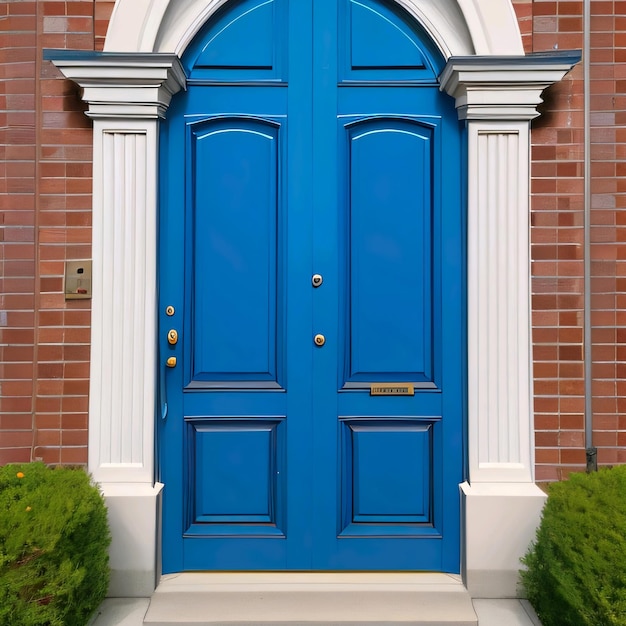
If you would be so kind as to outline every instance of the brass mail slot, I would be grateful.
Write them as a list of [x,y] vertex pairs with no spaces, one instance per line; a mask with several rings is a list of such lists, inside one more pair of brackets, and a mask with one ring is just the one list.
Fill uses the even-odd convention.
[[414,385],[406,383],[375,383],[370,386],[370,396],[379,395],[407,395],[414,396]]

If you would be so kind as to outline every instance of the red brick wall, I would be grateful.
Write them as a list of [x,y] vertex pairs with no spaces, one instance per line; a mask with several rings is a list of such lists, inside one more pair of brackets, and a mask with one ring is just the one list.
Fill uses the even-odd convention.
[[48,0],[36,2],[18,1],[0,2],[0,252],[0,464],[40,458],[49,463],[84,464],[87,458],[87,432],[90,302],[84,301],[65,302],[62,292],[65,260],[91,257],[91,129],[74,85],[58,78],[59,74],[48,62],[41,61],[43,48],[101,49],[113,1],[91,0],[74,1]]
[[[532,269],[537,481],[554,480],[585,468],[584,405],[583,319],[584,295],[584,99],[582,62],[563,82],[545,91],[541,117],[532,124]],[[626,463],[626,365],[626,313],[625,246],[626,236],[621,227],[626,224],[625,183],[619,177],[626,174],[624,145],[626,114],[626,1],[591,1],[590,106],[591,173],[592,375],[594,445],[598,447],[598,464]],[[515,0],[526,51],[583,48],[583,1],[527,1]]]
[[[91,130],[75,88],[41,57],[43,48],[101,49],[114,0],[42,0],[38,2],[16,1],[0,2],[0,234],[0,463],[41,458],[50,463],[86,463],[90,302],[65,301],[62,294],[64,260],[90,257]],[[581,64],[563,82],[549,89],[532,132],[532,268],[537,480],[556,480],[584,467],[583,260],[583,88]],[[594,435],[600,465],[626,461],[626,245],[626,1],[593,0],[591,72],[593,353]],[[582,48],[582,0],[514,0],[526,51]]]
[[601,464],[626,463],[626,177],[626,1],[592,1],[591,108],[591,176],[592,256],[593,387],[594,441],[599,450],[598,457]]

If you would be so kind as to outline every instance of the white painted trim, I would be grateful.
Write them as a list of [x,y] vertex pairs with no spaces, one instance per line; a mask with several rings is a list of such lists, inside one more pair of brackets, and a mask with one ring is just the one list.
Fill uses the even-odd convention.
[[96,481],[103,483],[153,484],[155,476],[155,432],[157,361],[157,248],[158,120],[164,115],[173,94],[185,85],[184,71],[175,55],[87,55],[80,59],[74,54],[60,53],[52,62],[81,87],[83,98],[90,105],[86,114],[94,119],[93,186],[93,281],[89,433],[89,469]]
[[450,59],[440,77],[441,88],[455,98],[456,104],[460,119],[508,120],[530,120],[538,116],[537,106],[543,102],[541,95],[546,88],[562,79],[575,63],[576,54],[569,52],[557,52],[515,57],[495,57]]
[[60,53],[55,63],[65,75],[78,83],[89,106],[87,115],[94,118],[93,187],[93,283],[89,431],[89,470],[100,485],[106,501],[112,537],[110,552],[111,579],[109,595],[144,598],[153,591],[160,573],[160,506],[162,485],[155,483],[155,431],[157,360],[157,231],[158,131],[159,118],[163,117],[173,94],[185,85],[185,78],[178,58],[171,55],[76,56]]
[[[524,53],[518,24],[511,0],[396,0],[399,4],[420,22],[438,46],[445,58],[463,55],[519,55]],[[110,22],[105,45],[105,51],[124,52],[169,52],[181,55],[200,28],[212,14],[224,4],[225,0],[117,0]]]
[[62,71],[65,76],[75,82],[82,88],[82,99],[90,105],[86,115],[92,118],[149,119],[163,118],[174,94],[185,88],[186,78],[178,57],[172,54],[123,54],[88,56],[79,59],[74,55],[60,54],[51,60]]
[[474,484],[462,483],[461,488],[463,531],[462,548],[463,552],[462,567],[463,579],[472,598],[512,598],[520,596],[519,579],[520,559],[526,552],[535,534],[547,496],[534,483],[490,483]]
[[111,573],[109,588],[109,597],[149,597],[158,582],[160,574],[159,560],[160,554],[159,530],[160,526],[162,484],[126,483],[121,484],[108,483],[101,485],[108,511],[108,518],[112,536],[112,541],[109,552]]
[[[524,51],[518,22],[512,2],[508,0],[458,0],[458,4],[462,12],[467,29],[471,35],[475,55],[523,55]],[[467,53],[454,51],[453,55],[459,56]]]
[[549,85],[561,79],[572,67],[576,55],[557,53],[525,57],[450,59],[440,78],[441,88],[454,97],[460,119],[466,120],[468,139],[468,265],[467,274],[468,306],[468,441],[469,481],[473,486],[480,483],[531,483],[534,478],[533,415],[532,406],[532,358],[530,325],[529,174],[530,152],[530,120],[537,116],[542,91]]
[[473,485],[476,481],[531,481],[533,474],[530,434],[532,430],[530,397],[531,383],[529,260],[528,166],[529,129],[527,121],[517,122],[471,121],[468,125],[468,161],[471,165],[468,177],[468,391],[469,478]]
[[530,325],[530,217],[529,204],[530,120],[537,116],[542,90],[562,77],[573,67],[569,58],[548,55],[539,57],[451,59],[441,75],[441,88],[454,97],[459,117],[467,122],[468,167],[467,224],[468,362],[468,436],[469,480],[472,485],[484,482],[532,482],[534,475],[531,332]]
[[157,120],[97,120],[94,124],[93,284],[92,349],[89,437],[89,468],[96,481],[117,482],[152,483],[154,476],[154,440],[156,337],[156,210]]

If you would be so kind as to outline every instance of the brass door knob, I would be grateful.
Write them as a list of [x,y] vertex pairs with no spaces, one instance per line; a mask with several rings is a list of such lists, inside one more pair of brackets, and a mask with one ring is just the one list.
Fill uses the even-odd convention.
[[326,340],[325,341],[325,336],[322,334],[316,334],[314,338],[314,342],[316,346],[320,347],[324,345]]
[[173,368],[175,367],[177,363],[177,358],[174,356],[172,356],[167,359],[166,364],[168,368]]

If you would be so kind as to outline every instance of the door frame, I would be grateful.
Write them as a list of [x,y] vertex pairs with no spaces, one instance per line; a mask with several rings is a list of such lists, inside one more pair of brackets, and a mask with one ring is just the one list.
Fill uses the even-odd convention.
[[[580,54],[560,51],[525,56],[511,0],[492,0],[480,3],[463,0],[398,0],[424,27],[449,61],[440,77],[440,88],[455,98],[460,120],[465,120],[467,201],[468,382],[465,448],[468,458],[466,481],[459,486],[463,512],[461,569],[470,594],[509,597],[516,595],[519,563],[538,524],[545,496],[533,482],[532,365],[530,332],[529,183],[530,121],[537,116],[543,89],[560,80],[580,60]],[[105,494],[112,531],[110,596],[149,596],[159,579],[160,484],[155,473],[155,419],[161,419],[167,399],[159,395],[161,367],[156,348],[158,165],[159,119],[165,117],[172,95],[185,87],[186,78],[178,57],[201,26],[224,1],[189,0],[183,3],[172,0],[116,0],[103,53],[49,49],[45,55],[65,76],[78,84],[89,107],[86,114],[94,120],[92,345],[89,432],[89,469]]]

